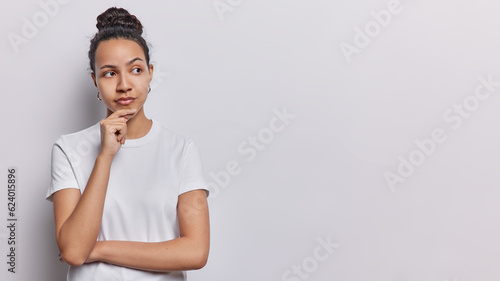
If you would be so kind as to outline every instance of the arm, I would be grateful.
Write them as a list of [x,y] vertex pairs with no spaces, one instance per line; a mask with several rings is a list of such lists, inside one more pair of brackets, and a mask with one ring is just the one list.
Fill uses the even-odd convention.
[[126,122],[128,119],[123,116],[131,112],[135,112],[136,109],[130,110],[117,110],[105,119],[101,121],[101,150],[95,161],[93,169],[89,178],[83,194],[77,189],[72,188],[60,190],[54,193],[53,202],[55,223],[56,227],[56,240],[63,260],[69,264],[75,266],[83,264],[89,255],[93,248],[98,236],[101,224],[103,210],[111,166],[114,156],[117,152],[125,139],[127,129]]
[[70,265],[77,266],[83,263],[91,251],[97,239],[101,223],[105,196],[106,193],[112,159],[101,155],[98,156],[84,192],[80,196],[80,190],[72,188],[70,189],[64,189],[54,193],[54,213],[56,228],[56,240],[63,260]]
[[209,218],[207,198],[205,190],[193,190],[179,195],[177,211],[180,233],[180,237],[175,239],[161,242],[110,241],[98,241],[86,262],[101,261],[122,266],[151,271],[178,271],[198,269],[204,267],[208,259],[209,249]]

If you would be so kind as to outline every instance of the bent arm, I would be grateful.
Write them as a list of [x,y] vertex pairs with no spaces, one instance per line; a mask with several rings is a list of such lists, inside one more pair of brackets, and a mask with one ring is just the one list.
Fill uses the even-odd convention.
[[204,267],[208,259],[210,235],[209,234],[209,218],[207,198],[204,190],[193,190],[180,195],[178,200],[177,211],[180,233],[180,237],[172,240],[160,242],[111,241],[98,241],[95,246],[87,262],[102,261],[122,266],[151,271],[180,271],[198,269]]
[[77,189],[65,189],[55,192],[53,201],[56,230],[56,238],[59,249],[63,259],[67,263],[71,265],[76,266],[83,264],[89,255],[93,248],[97,239],[100,229],[106,192],[109,179],[110,169],[113,157],[99,154],[97,158],[83,194]]

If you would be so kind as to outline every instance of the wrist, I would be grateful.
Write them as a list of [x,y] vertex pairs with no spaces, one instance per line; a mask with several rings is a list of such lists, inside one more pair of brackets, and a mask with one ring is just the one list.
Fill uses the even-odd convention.
[[111,163],[114,158],[114,154],[112,154],[104,152],[101,150],[98,155],[96,161],[102,162],[106,163],[107,162]]

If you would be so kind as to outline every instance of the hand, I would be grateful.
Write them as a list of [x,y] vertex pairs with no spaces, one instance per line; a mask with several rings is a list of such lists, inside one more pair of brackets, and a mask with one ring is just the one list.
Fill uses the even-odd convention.
[[117,153],[121,146],[121,145],[125,143],[127,131],[127,126],[126,122],[130,119],[131,115],[138,111],[135,109],[121,109],[116,111],[100,122],[101,134],[101,153],[108,155],[113,156]]

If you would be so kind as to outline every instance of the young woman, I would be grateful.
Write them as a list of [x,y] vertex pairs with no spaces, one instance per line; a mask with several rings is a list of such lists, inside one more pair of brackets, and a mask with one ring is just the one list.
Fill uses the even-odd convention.
[[139,20],[124,9],[112,7],[97,17],[98,32],[91,41],[89,53],[91,76],[97,89],[97,98],[107,107],[107,117],[98,123],[82,131],[61,136],[54,144],[52,152],[52,181],[46,199],[53,202],[57,242],[60,252],[60,260],[69,264],[68,280],[185,280],[185,271],[203,268],[208,260],[209,242],[208,187],[204,178],[200,154],[197,147],[190,138],[165,127],[155,120],[146,118],[143,107],[150,89],[149,85],[153,76],[153,67],[149,62],[149,49],[142,35],[142,26]]

